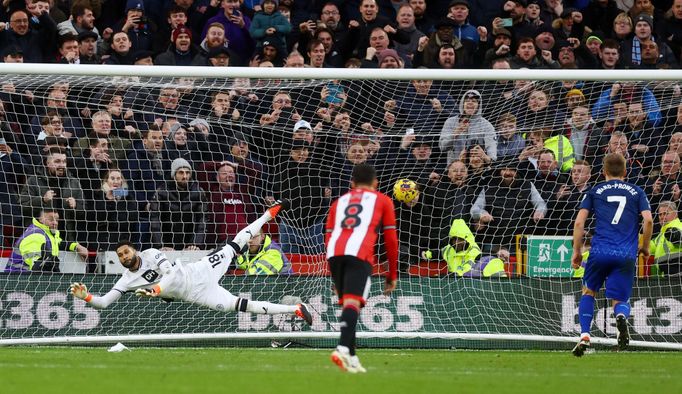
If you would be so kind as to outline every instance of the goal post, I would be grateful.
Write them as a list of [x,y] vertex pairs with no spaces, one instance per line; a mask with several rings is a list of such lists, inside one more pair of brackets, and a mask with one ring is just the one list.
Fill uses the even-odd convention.
[[[357,163],[372,163],[379,171],[380,190],[390,195],[397,179],[410,179],[418,185],[419,198],[410,204],[395,200],[400,238],[400,282],[390,298],[381,294],[382,278],[375,274],[367,304],[359,318],[358,343],[365,347],[571,348],[579,332],[577,312],[581,274],[570,269],[572,222],[582,193],[597,182],[604,152],[622,148],[635,172],[627,176],[650,194],[653,210],[680,199],[682,138],[681,70],[423,70],[343,69],[0,64],[0,125],[3,167],[3,240],[0,267],[7,266],[25,229],[46,209],[59,212],[61,237],[87,246],[91,254],[86,264],[74,253],[61,254],[61,272],[0,273],[0,346],[24,344],[81,344],[123,342],[150,344],[227,344],[257,346],[292,342],[310,346],[331,346],[338,335],[338,308],[324,259],[322,225],[330,203],[350,186],[350,172]],[[109,291],[122,271],[111,245],[128,238],[140,247],[173,248],[172,258],[188,264],[204,252],[223,242],[276,198],[290,198],[294,209],[263,230],[284,256],[278,275],[251,275],[247,264],[225,276],[220,284],[236,295],[274,302],[308,302],[315,319],[310,328],[285,316],[220,313],[186,303],[140,300],[128,293],[107,309],[97,310],[67,294],[70,282],[83,282],[98,296]],[[676,263],[661,263],[640,261],[632,297],[631,346],[667,350],[682,350],[682,282]],[[592,343],[609,347],[615,343],[615,319],[604,303],[602,290],[597,300]],[[477,246],[466,258],[447,247],[454,236]],[[185,162],[192,172],[187,190],[173,175]],[[66,173],[60,176],[55,169],[51,153],[64,153]],[[155,147],[149,130],[160,132],[162,141]],[[511,187],[501,173],[513,171]],[[378,264],[374,274],[385,273],[385,265]]]

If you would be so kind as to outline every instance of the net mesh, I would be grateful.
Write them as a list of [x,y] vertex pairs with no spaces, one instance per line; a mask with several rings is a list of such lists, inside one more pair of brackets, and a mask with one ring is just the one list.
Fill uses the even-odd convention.
[[[61,254],[61,262],[45,258],[31,273],[4,275],[0,299],[0,336],[5,339],[63,336],[247,332],[336,332],[339,313],[324,260],[323,225],[330,203],[349,189],[352,167],[367,162],[378,168],[380,190],[392,196],[394,183],[405,178],[417,183],[418,197],[408,203],[402,195],[394,197],[399,229],[401,286],[392,299],[381,295],[381,279],[376,277],[360,322],[360,331],[407,333],[465,333],[573,336],[578,332],[577,307],[580,271],[570,269],[572,222],[583,193],[601,179],[601,160],[606,152],[617,151],[628,156],[628,180],[645,188],[654,209],[680,199],[679,173],[682,148],[680,90],[675,81],[628,82],[532,81],[464,81],[314,80],[205,78],[97,77],[46,75],[6,75],[1,78],[2,179],[1,184],[4,260],[8,266],[27,228],[45,207],[57,209],[61,239],[80,242],[91,252],[85,263],[73,252]],[[263,212],[269,203],[282,197],[291,200],[293,208],[263,229],[269,240],[280,247],[285,257],[271,269],[276,276],[247,275],[269,273],[264,266],[243,264],[224,278],[221,284],[236,295],[278,302],[310,301],[316,320],[310,329],[284,316],[233,315],[206,310],[189,304],[140,301],[128,294],[107,310],[97,311],[66,294],[71,281],[83,281],[95,295],[108,292],[122,269],[112,249],[121,239],[130,239],[140,248],[166,248],[172,257],[191,262],[228,239]],[[677,264],[640,261],[633,299],[633,339],[677,343],[682,326],[682,295]],[[464,260],[448,248],[453,234],[475,240],[481,252]],[[615,333],[615,320],[599,298],[594,330],[606,337]],[[189,183],[178,174],[187,166],[192,169]],[[385,265],[379,264],[374,273],[384,273]]]

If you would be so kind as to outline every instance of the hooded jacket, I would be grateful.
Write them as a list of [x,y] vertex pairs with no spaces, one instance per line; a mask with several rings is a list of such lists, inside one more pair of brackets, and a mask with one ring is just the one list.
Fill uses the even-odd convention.
[[[462,97],[459,104],[459,114],[447,119],[440,133],[439,144],[440,150],[447,153],[447,162],[449,163],[459,158],[462,151],[471,146],[477,144],[485,147],[486,153],[492,160],[497,160],[497,135],[493,126],[489,121],[482,117],[482,105],[481,94],[476,90],[468,90]],[[466,97],[471,94],[476,95],[479,101],[477,112],[469,118],[469,125],[467,131],[459,135],[455,136],[453,132],[459,123],[464,113],[464,102]]]
[[465,249],[459,252],[451,245],[446,246],[442,252],[448,267],[448,272],[454,273],[458,276],[483,277],[489,277],[496,276],[505,277],[504,263],[501,259],[488,256],[481,257],[481,251],[471,231],[463,219],[455,219],[452,224],[449,235],[451,239],[455,238],[464,239],[467,243]]

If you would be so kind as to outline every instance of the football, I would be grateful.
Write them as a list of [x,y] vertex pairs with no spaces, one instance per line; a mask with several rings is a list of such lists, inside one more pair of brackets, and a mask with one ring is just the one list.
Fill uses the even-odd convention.
[[393,188],[393,195],[395,199],[401,202],[405,203],[409,203],[415,199],[419,195],[419,191],[416,183],[408,179],[399,179],[395,184]]

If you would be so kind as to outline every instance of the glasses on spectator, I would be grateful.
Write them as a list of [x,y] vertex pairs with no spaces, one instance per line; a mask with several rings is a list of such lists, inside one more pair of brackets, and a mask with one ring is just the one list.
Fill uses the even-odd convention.
[[630,23],[626,21],[618,21],[620,22],[615,22],[616,25],[625,26],[630,25]]
[[62,123],[62,121],[60,119],[56,118],[51,120],[50,119],[50,124],[55,126],[63,124]]

